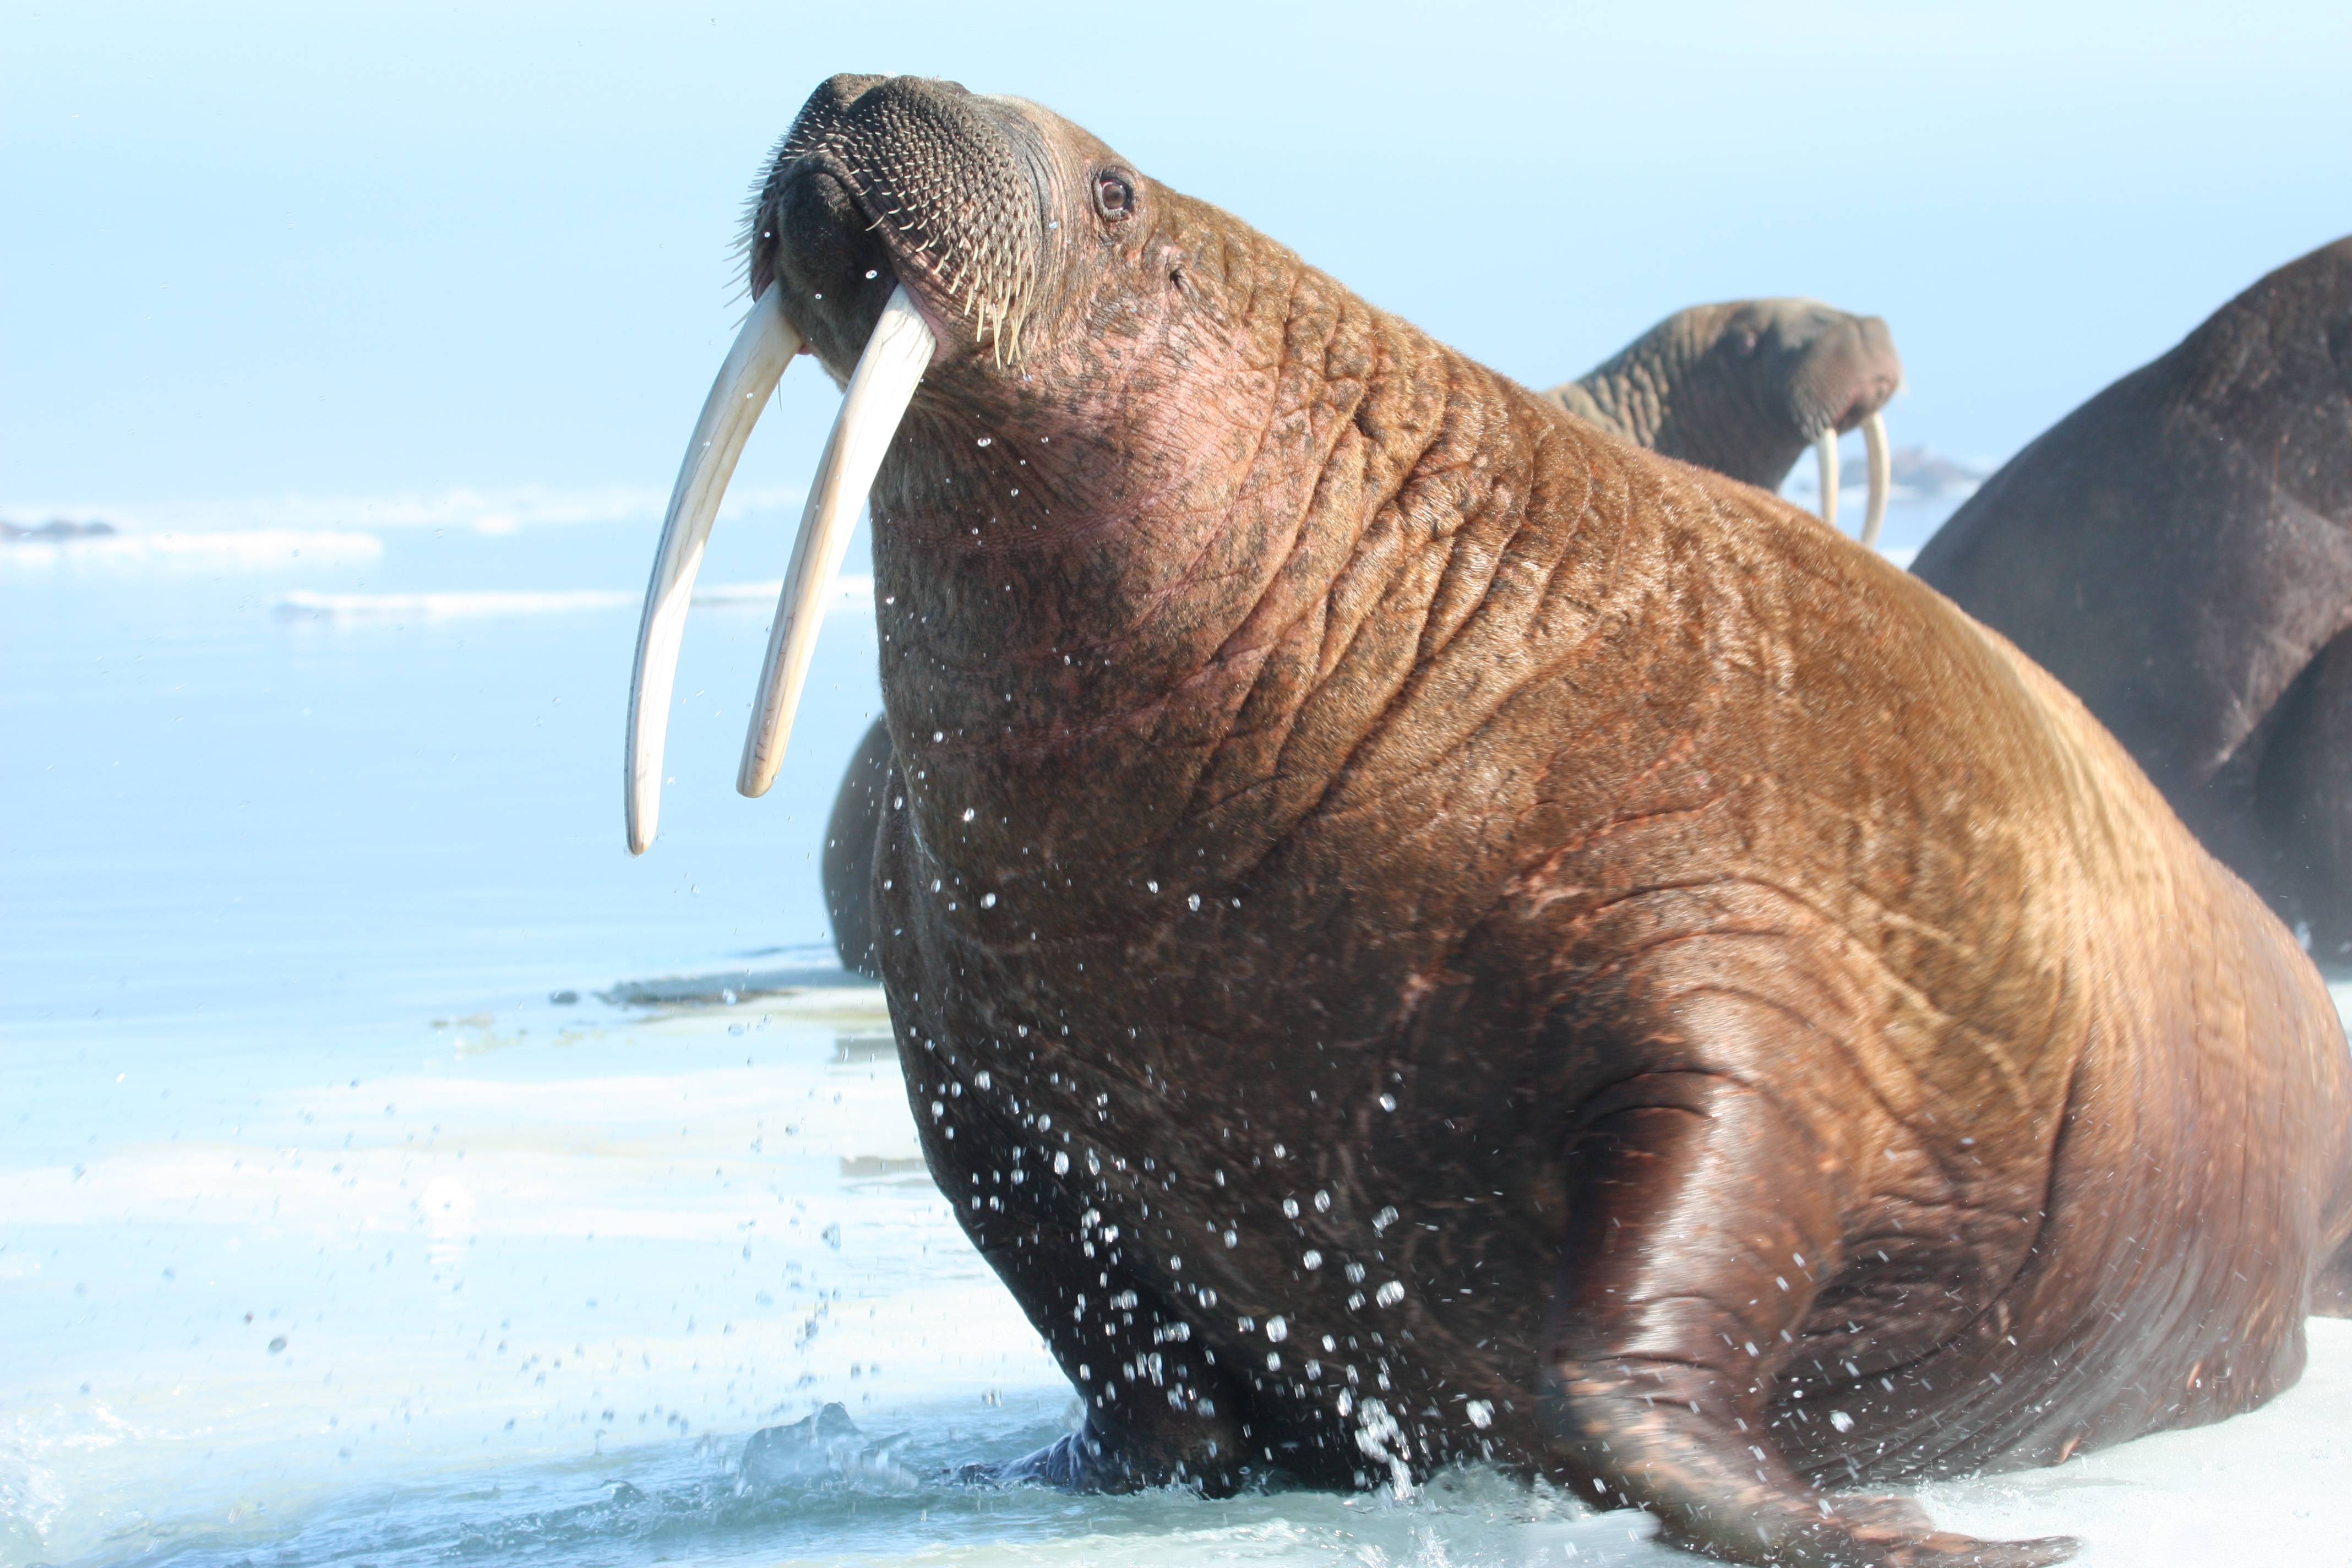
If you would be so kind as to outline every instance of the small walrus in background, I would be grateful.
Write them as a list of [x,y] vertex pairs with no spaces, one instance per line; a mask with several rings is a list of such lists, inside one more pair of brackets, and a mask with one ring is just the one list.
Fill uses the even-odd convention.
[[[1669,316],[1595,369],[1543,394],[1573,415],[1638,445],[1776,492],[1807,448],[1819,458],[1822,520],[1837,527],[1839,482],[1836,437],[1858,426],[1865,432],[1869,488],[1862,542],[1875,544],[1891,486],[1891,458],[1881,411],[1902,384],[1902,368],[1885,322],[1801,299],[1771,299],[1690,307]],[[837,955],[845,969],[878,980],[871,903],[873,854],[892,752],[886,721],[877,719],[853,752],[829,814],[820,867],[821,887]]]
[[1476,1458],[1658,1516],[1666,1541],[1738,1562],[2049,1563],[2074,1542],[1988,1543],[1938,1531],[1911,1502],[1829,1489],[2031,1463],[2258,1405],[2300,1373],[2305,1312],[2352,1231],[2351,1064],[2325,988],[2284,927],[2189,837],[2127,757],[2064,689],[1924,584],[1769,494],[1626,445],[1378,310],[1231,216],[1168,188],[1046,110],[931,80],[841,76],[804,107],[759,185],[748,244],[754,307],[689,443],[641,628],[626,779],[631,847],[651,842],[677,639],[719,493],[777,374],[803,345],[848,387],[791,559],[739,785],[772,781],[832,576],[870,491],[885,705],[896,756],[875,870],[881,963],[912,1110],[939,1186],[1086,1399],[1086,1428],[998,1473],[1104,1490],[1180,1483],[1223,1493],[1268,1470],[1333,1487],[1396,1484]]
[[2209,848],[2263,892],[2285,920],[2307,926],[2313,955],[2336,972],[2352,971],[2352,238],[2340,239],[2272,272],[2221,309],[2169,352],[2105,389],[2026,447],[1960,508],[1920,552],[1914,570],[2063,680],[2122,742]]
[[1902,385],[1902,368],[1884,320],[1855,316],[1806,299],[1769,299],[1689,307],[1668,317],[1600,366],[1544,394],[1570,413],[1647,448],[1776,492],[1801,455],[1810,447],[1819,459],[1822,520],[1836,528],[1839,489],[1836,437],[1859,426],[1865,434],[1869,489],[1862,542],[1876,545],[1890,488],[1892,459],[1881,411]]

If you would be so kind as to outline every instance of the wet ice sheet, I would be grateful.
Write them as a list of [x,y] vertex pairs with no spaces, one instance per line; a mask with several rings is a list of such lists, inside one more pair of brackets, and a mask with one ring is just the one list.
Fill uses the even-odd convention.
[[[154,1086],[125,1079],[107,1130],[76,1159],[0,1170],[0,1342],[26,1348],[0,1382],[0,1563],[240,1562],[266,1543],[275,1563],[428,1563],[482,1554],[557,1563],[907,1561],[1511,1563],[1676,1561],[1646,1543],[1647,1523],[1475,1472],[1449,1478],[1411,1504],[1286,1492],[1211,1505],[1181,1494],[1110,1500],[974,1491],[947,1479],[957,1463],[1020,1453],[1062,1430],[1070,1394],[923,1174],[877,993],[846,984],[646,1017],[593,1007],[423,1023],[355,1082],[300,1067],[159,1118]],[[2342,1562],[2352,1324],[2316,1322],[2312,1373],[2272,1408],[2212,1429],[2164,1436],[2049,1470],[1930,1489],[1931,1506],[1950,1525],[2001,1534],[2082,1533],[2095,1563],[2200,1563],[2257,1550],[2279,1563]],[[845,1402],[874,1450],[782,1487],[746,1488],[734,1471],[748,1433]]]
[[215,1100],[194,1076],[125,1074],[109,1127],[78,1157],[0,1170],[0,1342],[23,1349],[0,1382],[0,1499],[13,1561],[70,1558],[185,1524],[276,1515],[353,1479],[488,1467],[748,1428],[803,1414],[814,1388],[861,1411],[924,1396],[971,1405],[1007,1382],[1035,1385],[1050,1376],[1027,1328],[958,1235],[920,1165],[877,992],[814,990],[687,1016],[529,1026],[490,1017],[420,1026],[409,1061],[331,1081],[300,1063]]

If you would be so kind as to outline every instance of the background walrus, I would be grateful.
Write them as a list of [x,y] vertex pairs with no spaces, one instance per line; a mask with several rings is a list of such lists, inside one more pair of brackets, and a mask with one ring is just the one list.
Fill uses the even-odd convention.
[[[1591,372],[1543,394],[1570,413],[1638,445],[1775,491],[1809,447],[1820,459],[1823,521],[1837,526],[1837,435],[1860,426],[1866,433],[1869,489],[1862,538],[1874,543],[1890,489],[1890,458],[1881,411],[1901,384],[1902,368],[1885,323],[1802,299],[1771,299],[1696,306],[1675,312]],[[872,865],[892,751],[886,721],[877,718],[862,738],[845,768],[829,816],[820,865],[824,898],[836,952],[845,968],[878,979],[871,903]]]
[[2208,847],[2265,894],[2286,919],[2308,925],[2315,956],[2338,969],[2352,967],[2352,237],[2273,270],[2207,320],[2170,352],[2107,387],[2026,447],[1960,508],[1921,552],[1915,570],[2059,677],[2111,728]]
[[751,224],[752,318],[705,407],[649,594],[630,752],[631,843],[647,842],[677,609],[729,461],[784,359],[804,342],[849,387],[793,560],[741,782],[772,778],[818,595],[871,482],[886,704],[898,758],[877,866],[884,977],[933,1175],[1088,1402],[1087,1428],[1014,1468],[1079,1486],[1232,1485],[1260,1465],[1342,1486],[1477,1455],[1659,1513],[1671,1540],[1744,1561],[2047,1563],[2070,1542],[1989,1545],[1938,1533],[1909,1505],[1822,1492],[1817,1485],[2032,1462],[2258,1404],[2297,1374],[2313,1274],[2352,1228],[2344,1041],[2318,978],[2261,903],[2199,849],[2124,754],[2061,687],[1917,582],[1761,492],[1627,447],[1362,301],[1227,215],[1157,184],[1046,110],[935,82],[842,76],[818,89],[775,156]]

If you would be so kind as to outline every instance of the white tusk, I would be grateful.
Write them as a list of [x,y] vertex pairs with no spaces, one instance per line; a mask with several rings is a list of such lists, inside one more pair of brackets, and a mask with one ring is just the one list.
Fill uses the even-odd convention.
[[695,581],[712,521],[739,458],[767,399],[803,342],[782,312],[779,289],[772,286],[755,304],[726,358],[701,410],[669,504],[643,612],[630,694],[625,785],[626,833],[631,854],[643,854],[655,836],[658,817],[663,755],[677,665]]
[[1837,449],[1838,433],[1833,424],[1823,430],[1816,439],[1815,451],[1819,471],[1820,516],[1827,527],[1836,530],[1839,497],[1839,479]]
[[1866,514],[1860,541],[1865,547],[1875,548],[1886,510],[1891,486],[1891,455],[1882,414],[1874,411],[1863,423],[1867,455],[1869,485]]
[[842,405],[814,478],[785,576],[736,784],[742,795],[756,797],[768,792],[780,768],[831,588],[884,456],[936,348],[936,341],[902,284],[894,289],[851,376]]

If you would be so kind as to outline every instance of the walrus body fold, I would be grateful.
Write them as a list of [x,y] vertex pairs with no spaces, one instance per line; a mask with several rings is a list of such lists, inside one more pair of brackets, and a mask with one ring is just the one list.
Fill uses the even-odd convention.
[[871,494],[885,700],[893,751],[874,885],[877,940],[912,1107],[940,1190],[1087,1399],[1087,1430],[1006,1472],[1107,1489],[1188,1481],[1217,1492],[1268,1468],[1335,1487],[1405,1481],[1462,1457],[1556,1478],[1599,1504],[1645,1506],[1677,1542],[1748,1561],[2047,1563],[2071,1542],[1986,1543],[1939,1533],[1908,1503],[1821,1489],[2026,1463],[2256,1405],[2297,1375],[2313,1276],[2352,1227],[2346,1049],[2326,992],[2285,931],[2208,856],[2073,697],[1934,592],[1770,496],[1627,447],[1361,300],[1231,216],[1147,180],[1091,137],[1034,106],[909,79],[837,78],[810,100],[767,175],[752,220],[751,278],[839,377],[895,289],[919,307],[940,343]]

